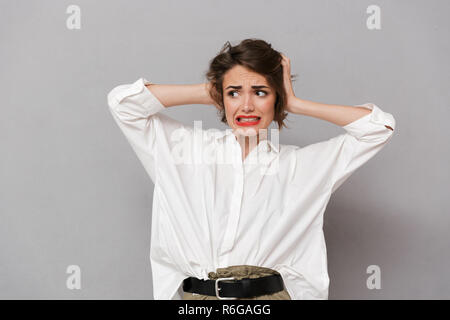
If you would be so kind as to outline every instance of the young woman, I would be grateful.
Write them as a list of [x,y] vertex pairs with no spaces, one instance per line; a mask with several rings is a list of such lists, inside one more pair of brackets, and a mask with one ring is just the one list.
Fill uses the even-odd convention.
[[[331,195],[349,176],[382,149],[392,135],[395,128],[395,118],[372,103],[350,106],[325,104],[304,100],[295,96],[292,86],[289,59],[263,40],[247,39],[233,47],[228,41],[210,64],[205,83],[186,85],[172,85],[156,84],[142,78],[131,84],[119,85],[110,91],[107,98],[111,113],[154,183],[150,258],[153,276],[154,299],[217,299],[226,298],[249,299],[327,299],[329,282],[325,241],[322,228],[324,212]],[[345,133],[324,141],[303,147],[279,144],[267,135],[269,125],[274,121],[281,130],[288,112],[326,120],[345,129]],[[160,112],[168,107],[192,104],[215,105],[222,120],[231,128],[223,131],[201,129],[186,125]]]

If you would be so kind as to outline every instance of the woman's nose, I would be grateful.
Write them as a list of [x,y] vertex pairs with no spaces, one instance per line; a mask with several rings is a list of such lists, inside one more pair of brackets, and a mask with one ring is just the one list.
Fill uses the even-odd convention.
[[253,106],[252,108],[249,104],[245,104],[243,109],[245,110],[243,111],[250,112],[248,111],[253,111]]
[[246,111],[252,111],[254,109],[253,104],[251,100],[250,96],[247,95],[244,99],[244,105],[243,109]]

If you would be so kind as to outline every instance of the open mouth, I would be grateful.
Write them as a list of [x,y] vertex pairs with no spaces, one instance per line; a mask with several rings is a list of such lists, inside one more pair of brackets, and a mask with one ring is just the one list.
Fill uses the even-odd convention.
[[261,117],[255,116],[239,116],[237,117],[236,118],[236,123],[239,125],[254,125],[260,122],[261,121]]

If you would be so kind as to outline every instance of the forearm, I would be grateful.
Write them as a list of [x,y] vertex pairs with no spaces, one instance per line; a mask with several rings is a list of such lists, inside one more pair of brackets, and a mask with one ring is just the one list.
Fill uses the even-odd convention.
[[151,91],[165,107],[177,106],[178,105],[201,104],[212,104],[207,88],[207,83],[199,83],[201,84],[179,85],[157,84],[146,84],[147,89]]
[[341,105],[336,105],[326,104],[295,98],[293,102],[290,107],[293,113],[298,114],[309,116],[321,119],[335,124],[340,126],[344,126],[370,113],[372,111],[369,109],[364,107],[360,107]]

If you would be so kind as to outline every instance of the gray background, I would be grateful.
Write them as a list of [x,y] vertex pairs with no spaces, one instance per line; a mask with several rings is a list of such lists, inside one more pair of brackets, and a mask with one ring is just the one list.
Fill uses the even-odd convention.
[[[334,193],[326,210],[324,230],[327,242],[331,299],[409,299],[450,298],[449,173],[448,131],[449,111],[449,1],[431,1],[312,1],[25,1],[0,1],[1,68],[0,165],[0,299],[153,299],[151,271],[149,257],[153,184],[109,113],[106,96],[113,87],[144,77],[156,83],[183,84],[203,82],[208,63],[227,39],[234,44],[248,37],[265,39],[291,59],[292,73],[299,75],[293,89],[298,97],[319,102],[352,105],[372,102],[395,117],[398,126],[390,143]],[[280,144],[307,145],[344,133],[342,128],[319,119],[290,114],[289,129],[281,131]],[[203,120],[204,127],[224,129],[213,106],[176,106],[164,112],[191,126],[195,120]],[[66,289],[66,268],[70,265],[81,266],[81,290]],[[81,30],[68,30],[66,7],[75,3],[81,7]],[[372,4],[381,6],[381,30],[368,30],[366,8]],[[377,264],[381,269],[381,290],[368,290],[366,267]]]

